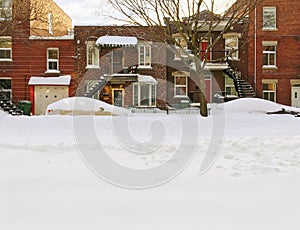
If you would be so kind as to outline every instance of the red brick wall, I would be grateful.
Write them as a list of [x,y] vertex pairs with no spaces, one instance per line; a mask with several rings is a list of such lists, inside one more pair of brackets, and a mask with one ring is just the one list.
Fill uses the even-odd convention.
[[[300,0],[264,0],[257,8],[257,19],[256,23],[257,27],[257,54],[256,58],[257,68],[256,67],[257,75],[257,93],[258,97],[262,97],[262,79],[278,79],[277,90],[277,102],[282,104],[291,105],[291,88],[290,79],[300,79],[300,66],[299,62],[300,56],[300,38],[299,34],[300,28],[299,17],[298,15],[300,11]],[[263,49],[262,42],[264,41],[276,41],[278,42],[276,54],[276,62],[278,69],[268,70],[262,70],[263,60]],[[262,27],[263,19],[263,6],[276,6],[277,23],[277,30],[273,31],[263,31]],[[251,15],[249,30],[249,46],[248,71],[254,75],[255,56],[254,52],[255,48],[254,46],[255,38],[254,40],[255,32],[254,28],[255,22],[255,15],[253,11]]]

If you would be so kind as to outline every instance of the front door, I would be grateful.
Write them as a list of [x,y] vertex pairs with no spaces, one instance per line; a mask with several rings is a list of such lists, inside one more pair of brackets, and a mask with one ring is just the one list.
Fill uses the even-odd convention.
[[[202,62],[205,58],[205,52],[208,47],[209,43],[207,40],[202,40],[200,44],[201,54],[201,60]],[[212,52],[208,51],[207,58],[207,60],[211,60],[211,53]]]
[[122,89],[114,89],[112,90],[113,96],[113,105],[121,107],[125,106],[124,105],[124,90]]
[[292,87],[292,105],[293,107],[297,107],[300,108],[300,87]]

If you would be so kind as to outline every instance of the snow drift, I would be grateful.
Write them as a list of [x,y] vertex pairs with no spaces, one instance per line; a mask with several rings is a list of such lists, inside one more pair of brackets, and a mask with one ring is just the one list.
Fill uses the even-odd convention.
[[69,97],[71,98],[66,98],[58,101],[47,106],[46,115],[115,115],[128,116],[130,112],[130,111],[124,108],[113,106],[102,101],[97,100],[95,99],[84,97]]

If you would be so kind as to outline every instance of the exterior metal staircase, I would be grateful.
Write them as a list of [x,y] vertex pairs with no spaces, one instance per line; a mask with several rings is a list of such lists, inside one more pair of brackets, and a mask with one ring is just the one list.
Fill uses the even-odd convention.
[[98,80],[86,80],[85,87],[85,92],[83,94],[84,97],[88,97],[92,98],[99,99],[99,95],[102,90],[106,84],[107,83],[104,77],[100,77],[100,79]]
[[255,92],[251,83],[253,80],[247,73],[244,73],[233,67],[233,66],[234,65],[229,63],[230,68],[226,69],[222,71],[231,78],[233,79],[236,91],[237,91],[239,99],[240,98],[251,97],[255,97]]
[[12,101],[8,100],[1,100],[0,103],[0,109],[7,113],[12,115],[15,116],[19,115],[23,115],[23,111],[18,108]]

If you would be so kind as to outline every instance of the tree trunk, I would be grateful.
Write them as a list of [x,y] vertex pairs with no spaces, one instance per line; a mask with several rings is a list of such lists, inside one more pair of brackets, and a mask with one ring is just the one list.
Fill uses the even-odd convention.
[[199,93],[200,101],[200,115],[204,117],[207,117],[208,116],[207,101],[205,95],[205,91],[204,93],[201,89]]

